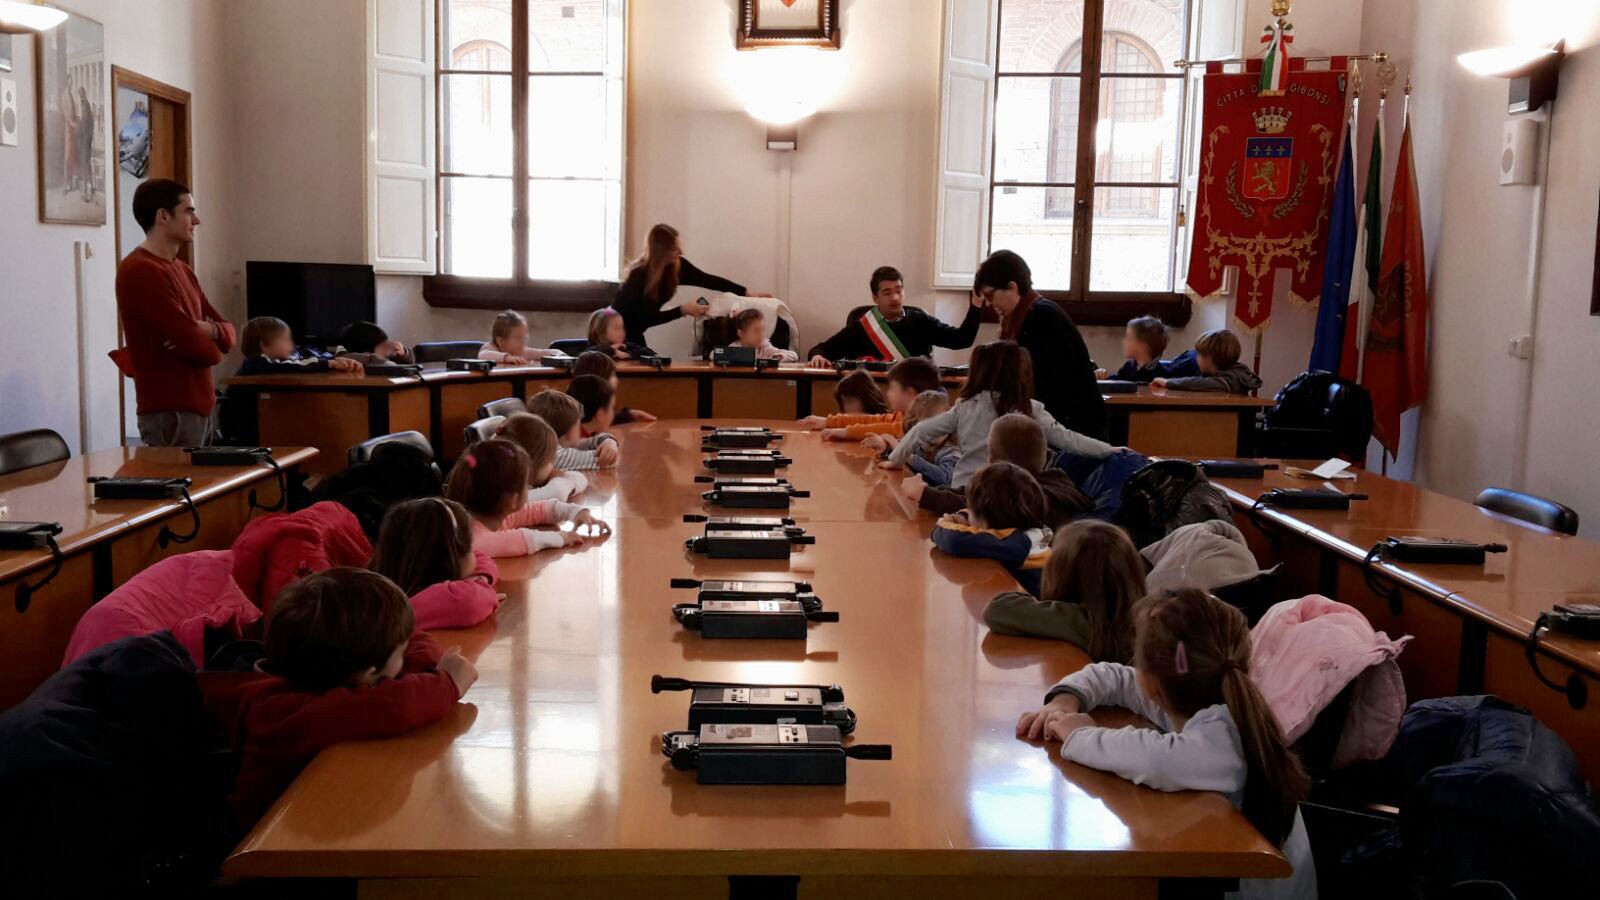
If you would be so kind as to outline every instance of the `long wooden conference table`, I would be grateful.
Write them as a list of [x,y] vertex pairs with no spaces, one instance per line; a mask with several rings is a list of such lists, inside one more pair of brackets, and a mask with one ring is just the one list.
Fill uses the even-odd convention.
[[[945,557],[927,541],[931,522],[898,495],[899,474],[879,470],[859,447],[826,444],[783,419],[758,422],[788,432],[780,446],[794,463],[781,474],[812,496],[795,500],[790,514],[817,539],[787,562],[714,561],[686,554],[683,542],[703,527],[682,522],[685,513],[704,513],[699,421],[623,426],[621,468],[595,475],[583,501],[614,526],[610,537],[596,544],[502,562],[503,606],[477,628],[436,634],[474,659],[482,676],[449,718],[400,738],[334,746],[313,762],[226,862],[225,873],[238,878],[333,877],[358,879],[362,898],[802,896],[815,898],[1025,896],[1152,898],[1175,885],[1214,897],[1239,877],[1284,877],[1289,866],[1220,794],[1156,792],[1061,760],[1049,746],[1018,741],[1013,726],[1053,682],[1088,662],[1068,643],[992,636],[980,622],[983,605],[1015,582],[993,561]],[[693,773],[674,770],[660,752],[660,733],[686,727],[687,694],[649,692],[656,674],[704,680],[840,685],[860,720],[853,741],[892,744],[892,761],[850,761],[846,787],[699,786]],[[677,626],[669,607],[694,595],[668,586],[673,577],[807,580],[841,622],[813,625],[807,642],[706,640]],[[1102,711],[1102,722],[1129,723],[1132,714]]]
[[[1410,700],[1489,692],[1524,706],[1569,741],[1590,781],[1600,783],[1600,642],[1546,632],[1538,643],[1540,671],[1558,684],[1577,684],[1578,703],[1538,681],[1526,658],[1529,635],[1539,614],[1564,603],[1600,603],[1600,543],[1552,532],[1404,482],[1359,470],[1355,479],[1330,483],[1339,491],[1368,495],[1345,511],[1254,508],[1262,493],[1275,487],[1318,487],[1323,483],[1291,477],[1271,469],[1263,479],[1215,479],[1235,507],[1235,518],[1261,561],[1283,563],[1279,592],[1284,598],[1320,593],[1359,608],[1376,628],[1392,636],[1413,635],[1399,659]],[[1365,560],[1373,545],[1391,536],[1433,536],[1507,545],[1507,552],[1489,555],[1482,566],[1400,563],[1377,559],[1369,568]],[[1307,469],[1321,461],[1298,463]]]
[[[19,609],[17,587],[37,584],[53,567],[49,550],[0,550],[0,710],[17,703],[58,668],[76,622],[89,607],[146,567],[177,553],[229,547],[252,514],[251,495],[263,506],[276,506],[281,493],[270,467],[194,467],[178,448],[114,448],[0,476],[0,521],[59,523],[63,529],[56,542],[64,557],[60,572]],[[191,529],[191,513],[181,500],[95,500],[88,478],[103,476],[191,477],[190,494],[199,516],[198,534],[187,543],[161,539],[164,528],[182,537]],[[272,454],[283,469],[294,469],[317,457],[317,450],[301,447],[275,447]]]
[[[226,387],[256,391],[259,436],[262,443],[311,446],[323,451],[310,470],[326,474],[343,467],[345,449],[370,437],[411,429],[429,436],[440,459],[453,460],[464,447],[463,431],[484,403],[508,397],[526,398],[544,389],[564,387],[570,376],[562,369],[539,366],[499,367],[488,373],[446,371],[442,365],[432,365],[419,376],[358,376],[335,374],[237,376],[223,380]],[[719,367],[703,361],[683,361],[661,369],[627,362],[620,366],[619,406],[640,407],[664,419],[784,418],[837,412],[832,389],[841,376],[834,370],[791,365],[773,369]],[[1255,416],[1272,401],[1250,396],[1173,392],[1143,387],[1135,394],[1108,394],[1111,441],[1150,454],[1232,457],[1251,453]],[[950,376],[946,387],[957,389],[965,379]]]

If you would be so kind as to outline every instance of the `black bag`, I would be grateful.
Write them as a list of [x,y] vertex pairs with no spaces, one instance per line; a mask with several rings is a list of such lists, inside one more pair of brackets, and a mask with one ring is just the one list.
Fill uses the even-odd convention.
[[1161,460],[1147,465],[1130,476],[1123,486],[1120,505],[1112,521],[1127,531],[1137,547],[1142,548],[1159,540],[1181,526],[1216,519],[1231,519],[1231,511],[1225,495],[1209,481],[1199,466],[1183,460]]
[[1323,458],[1337,456],[1354,461],[1364,460],[1373,429],[1374,413],[1370,393],[1362,386],[1330,372],[1315,370],[1299,374],[1279,391],[1272,407],[1264,413],[1262,438],[1264,455],[1283,458]]

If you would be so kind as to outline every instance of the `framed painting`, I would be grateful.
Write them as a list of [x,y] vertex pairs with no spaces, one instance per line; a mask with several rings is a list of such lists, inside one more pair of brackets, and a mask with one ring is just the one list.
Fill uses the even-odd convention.
[[36,37],[39,185],[39,210],[41,222],[83,225],[104,225],[107,220],[107,184],[105,126],[109,112],[103,26],[98,22],[71,14],[65,23]]
[[738,49],[791,46],[814,46],[832,49],[840,48],[840,34],[838,14],[838,0],[741,0],[739,31],[737,41]]

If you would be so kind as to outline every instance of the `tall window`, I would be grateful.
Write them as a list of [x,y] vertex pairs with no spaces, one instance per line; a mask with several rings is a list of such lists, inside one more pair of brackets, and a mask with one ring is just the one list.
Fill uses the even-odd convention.
[[1030,262],[1039,289],[1073,299],[1141,299],[1174,294],[1180,253],[1177,217],[1185,77],[1172,63],[1184,57],[1189,38],[1191,0],[1001,0],[989,247],[1017,251]]
[[501,298],[516,300],[516,289],[550,287],[552,282],[616,281],[620,270],[624,124],[625,0],[440,0],[438,72],[440,247],[440,274],[484,281]]

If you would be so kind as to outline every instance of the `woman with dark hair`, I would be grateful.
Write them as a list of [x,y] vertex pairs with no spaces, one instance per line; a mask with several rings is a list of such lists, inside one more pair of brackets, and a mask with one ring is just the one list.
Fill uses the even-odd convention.
[[683,257],[678,230],[666,224],[656,224],[648,233],[645,251],[632,264],[612,306],[621,315],[626,326],[626,344],[647,345],[645,330],[684,316],[699,317],[706,315],[707,308],[696,303],[685,303],[676,308],[663,311],[662,306],[671,299],[680,285],[689,285],[740,296],[772,297],[765,293],[749,293],[744,286],[700,270]]
[[1018,254],[1002,249],[989,256],[978,269],[973,292],[987,305],[992,305],[1001,317],[1001,339],[1019,343],[1031,356],[1033,375],[1033,395],[1053,417],[1076,432],[1103,439],[1107,431],[1107,412],[1095,377],[1095,366],[1082,337],[1067,313],[1055,302],[1045,298],[1033,289],[1030,268]]

